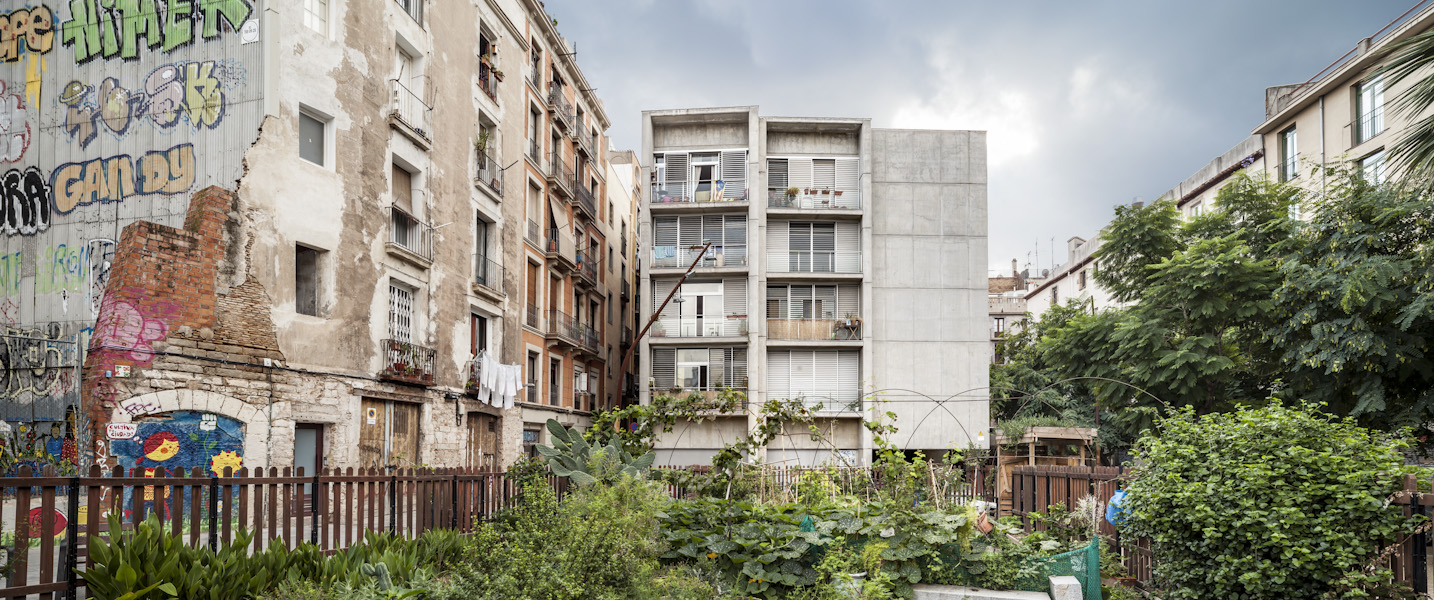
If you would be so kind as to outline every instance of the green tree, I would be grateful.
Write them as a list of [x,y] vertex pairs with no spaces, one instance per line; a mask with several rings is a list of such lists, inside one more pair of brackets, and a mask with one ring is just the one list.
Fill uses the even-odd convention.
[[1413,177],[1427,180],[1434,171],[1434,114],[1426,114],[1434,104],[1434,71],[1429,68],[1434,65],[1434,30],[1429,30],[1392,44],[1387,51],[1385,62],[1374,73],[1374,77],[1383,77],[1388,87],[1408,82],[1409,86],[1390,103],[1392,113],[1410,120],[1410,124],[1400,138],[1389,147],[1390,162]]

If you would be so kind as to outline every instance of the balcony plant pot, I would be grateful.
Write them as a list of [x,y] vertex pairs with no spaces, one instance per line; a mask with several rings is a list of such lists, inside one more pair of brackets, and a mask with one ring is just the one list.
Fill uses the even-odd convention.
[[498,82],[502,82],[504,78],[503,72],[497,69],[493,69],[492,72],[493,76]]

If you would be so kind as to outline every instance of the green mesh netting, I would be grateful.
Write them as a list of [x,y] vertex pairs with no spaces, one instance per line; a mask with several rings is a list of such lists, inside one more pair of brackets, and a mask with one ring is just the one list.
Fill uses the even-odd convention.
[[1085,600],[1102,600],[1099,557],[1099,540],[1094,538],[1089,545],[1080,549],[1060,554],[1041,560],[1039,583],[1031,586],[1027,591],[1042,591],[1049,592],[1049,576],[1074,576],[1081,584]]

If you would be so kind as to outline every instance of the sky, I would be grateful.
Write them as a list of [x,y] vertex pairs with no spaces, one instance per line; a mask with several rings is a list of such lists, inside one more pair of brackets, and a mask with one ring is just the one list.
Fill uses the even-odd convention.
[[1044,269],[1063,262],[1068,237],[1092,238],[1112,216],[1112,207],[1138,199],[1152,201],[1249,135],[1264,117],[1264,89],[1269,86],[1303,82],[1415,4],[1416,0],[1097,1],[835,0],[548,0],[546,5],[560,32],[575,44],[579,63],[613,123],[609,133],[616,148],[640,150],[642,110],[759,104],[763,116],[870,117],[874,127],[986,130],[988,134],[988,264],[1009,273],[1012,259]]

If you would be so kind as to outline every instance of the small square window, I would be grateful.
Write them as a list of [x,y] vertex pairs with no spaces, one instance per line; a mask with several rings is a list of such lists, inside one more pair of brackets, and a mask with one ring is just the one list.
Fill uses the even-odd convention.
[[301,112],[299,116],[299,153],[301,158],[317,165],[326,166],[326,144],[327,122],[307,112]]

